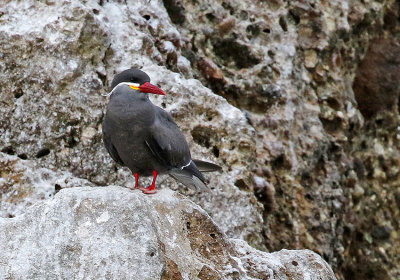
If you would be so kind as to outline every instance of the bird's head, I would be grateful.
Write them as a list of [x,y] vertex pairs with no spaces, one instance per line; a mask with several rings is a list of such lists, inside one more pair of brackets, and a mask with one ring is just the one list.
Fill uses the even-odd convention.
[[116,75],[113,80],[111,85],[112,91],[104,96],[111,95],[116,88],[121,84],[127,85],[133,90],[138,91],[144,93],[149,93],[162,95],[166,95],[165,92],[158,87],[150,83],[150,79],[148,75],[144,72],[138,69],[134,68],[130,68]]

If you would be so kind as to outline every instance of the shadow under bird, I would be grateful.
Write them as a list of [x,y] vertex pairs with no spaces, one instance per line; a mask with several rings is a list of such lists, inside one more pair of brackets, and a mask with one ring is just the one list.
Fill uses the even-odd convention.
[[[181,131],[169,113],[149,101],[148,93],[154,94],[165,95],[164,91],[150,83],[150,77],[144,72],[135,68],[130,68],[116,75],[111,83],[112,91],[105,96],[110,96],[103,124],[103,138],[105,146],[110,155],[117,163],[130,169],[135,177],[135,185],[134,189],[138,188],[147,194],[157,193],[155,185],[158,174],[168,174],[181,183],[190,188],[198,190],[208,190],[204,177],[201,172],[208,172],[220,170],[220,166],[208,162],[192,159],[188,145]],[[139,187],[139,176],[153,176],[152,184],[147,188]]]

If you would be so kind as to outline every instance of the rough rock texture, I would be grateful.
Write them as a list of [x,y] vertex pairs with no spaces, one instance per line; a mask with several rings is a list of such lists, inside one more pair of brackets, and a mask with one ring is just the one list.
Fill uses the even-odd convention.
[[86,180],[80,179],[67,172],[63,172],[59,171],[55,172],[46,168],[38,168],[32,161],[22,160],[17,157],[1,153],[0,162],[0,217],[6,218],[11,218],[24,213],[27,207],[38,201],[52,197],[56,193],[63,188],[69,188],[76,185],[83,186],[92,186],[93,184]]
[[[155,102],[170,111],[186,135],[195,157],[211,160],[224,166],[223,173],[208,176],[215,195],[204,194],[198,195],[182,190],[210,214],[218,225],[231,237],[244,239],[254,246],[272,251],[284,248],[309,248],[320,254],[331,264],[339,279],[398,279],[400,275],[400,228],[399,109],[399,3],[393,0],[345,1],[289,1],[211,0],[119,1],[9,1],[0,5],[0,150],[4,153],[18,156],[22,164],[29,161],[36,169],[45,168],[87,179],[94,184],[133,184],[127,170],[117,169],[102,146],[100,126],[106,101],[99,95],[105,91],[115,73],[130,66],[142,67],[167,93],[167,98],[156,98]],[[7,184],[3,194],[17,191],[17,185]],[[168,185],[176,189],[177,185],[167,180]]]
[[174,279],[211,279],[335,279],[333,272],[327,263],[318,255],[308,250],[284,250],[270,254],[256,250],[242,240],[228,239],[205,212],[195,204],[170,190],[163,190],[153,196],[145,196],[141,192],[119,187],[76,188],[61,190],[54,198],[31,207],[25,214],[12,219],[0,218],[0,278],[5,279]]

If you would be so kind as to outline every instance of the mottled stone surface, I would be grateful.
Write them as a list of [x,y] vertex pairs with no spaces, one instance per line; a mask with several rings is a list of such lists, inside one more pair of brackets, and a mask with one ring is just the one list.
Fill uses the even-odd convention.
[[25,214],[12,219],[0,217],[0,278],[5,279],[137,279],[287,279],[295,280],[306,279],[336,279],[329,265],[319,256],[311,251],[303,250],[293,251],[285,250],[271,254],[255,250],[242,240],[228,239],[205,212],[191,201],[169,190],[162,190],[157,194],[150,196],[121,187],[107,187],[87,188],[78,187],[62,190],[53,198],[30,207]]
[[50,198],[63,188],[69,188],[77,185],[82,186],[92,186],[93,184],[86,180],[75,177],[69,172],[55,171],[45,168],[35,166],[33,161],[19,159],[18,157],[0,153],[0,203],[0,217],[7,218],[11,218],[23,214],[27,208],[36,202]]
[[399,82],[400,76],[400,38],[392,37],[387,39],[383,38],[378,38],[372,41],[366,54],[363,60],[360,64],[357,70],[353,85],[355,96],[361,112],[366,119],[370,119],[380,112],[396,113],[398,111],[400,91],[400,86]]
[[[44,168],[58,172],[67,172],[98,185],[116,184],[128,186],[132,184],[130,173],[114,165],[102,146],[100,125],[107,100],[99,95],[106,91],[114,74],[130,66],[140,67],[167,92],[167,98],[157,98],[153,101],[169,110],[185,133],[195,157],[214,161],[224,167],[223,173],[208,175],[214,195],[194,194],[179,188],[186,195],[201,206],[230,237],[244,239],[257,248],[271,250],[306,248],[319,253],[333,268],[339,279],[398,279],[400,275],[399,257],[400,173],[398,165],[400,151],[398,102],[399,3],[393,0],[349,1],[300,1],[200,0],[196,2],[184,0],[153,1],[51,1],[41,2],[33,1],[10,1],[0,6],[0,150],[7,154],[13,154],[37,169]],[[178,189],[177,185],[168,179],[162,178],[162,185]],[[7,183],[6,192],[15,192],[17,187]]]

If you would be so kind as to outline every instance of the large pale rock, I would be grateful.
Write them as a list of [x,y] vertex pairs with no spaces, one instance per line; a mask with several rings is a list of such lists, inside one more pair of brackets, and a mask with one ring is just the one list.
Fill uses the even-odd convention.
[[228,239],[205,212],[191,201],[170,190],[162,190],[158,194],[151,196],[119,187],[107,187],[85,188],[79,187],[62,190],[53,198],[35,205],[28,209],[25,214],[11,219],[0,218],[0,278],[6,279],[192,279],[336,279],[332,271],[325,261],[315,253],[305,250],[293,251],[285,250],[270,254],[256,250],[240,240]]

